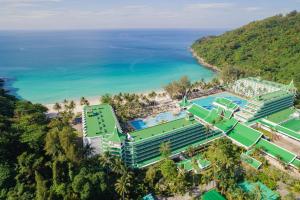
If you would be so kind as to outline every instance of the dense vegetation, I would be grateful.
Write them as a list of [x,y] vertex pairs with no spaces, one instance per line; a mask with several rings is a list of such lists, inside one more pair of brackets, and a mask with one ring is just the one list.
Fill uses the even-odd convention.
[[252,22],[240,28],[225,33],[219,36],[213,36],[201,38],[192,45],[192,48],[197,55],[202,58],[208,63],[217,66],[221,71],[222,78],[229,80],[243,76],[260,76],[263,78],[284,83],[289,83],[293,78],[299,90],[300,88],[300,13],[293,11],[285,16],[281,15],[278,15],[259,21]]

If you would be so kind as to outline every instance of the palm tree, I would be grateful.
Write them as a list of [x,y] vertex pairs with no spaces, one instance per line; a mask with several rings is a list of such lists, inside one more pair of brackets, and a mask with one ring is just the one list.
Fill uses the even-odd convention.
[[112,165],[113,160],[112,162],[112,156],[111,156],[109,151],[105,151],[99,158],[100,164],[105,168],[110,168]]
[[73,100],[71,101],[70,102],[68,108],[72,111],[75,109],[76,105],[76,104]]
[[122,174],[126,173],[127,171],[126,167],[123,162],[119,157],[117,157],[113,159],[112,166],[111,168],[113,172],[114,172],[121,175]]
[[206,139],[208,139],[208,136],[211,131],[212,128],[210,124],[205,124],[205,127]]
[[148,183],[149,181],[149,184],[151,188],[154,186],[154,183],[157,171],[156,167],[152,165],[153,166],[150,166],[146,172],[145,179]]
[[188,146],[187,153],[189,157],[192,157],[194,155],[195,151],[195,150],[191,145],[189,148]]
[[89,101],[84,97],[81,97],[80,101],[80,105],[89,105]]
[[115,184],[115,189],[117,193],[121,196],[123,200],[125,199],[125,194],[128,194],[130,190],[129,189],[131,186],[132,174],[129,172],[125,172],[117,181]]
[[62,107],[59,103],[55,103],[53,107],[54,110],[58,112],[62,109]]
[[63,101],[64,109],[67,110],[68,108],[68,103],[69,103],[67,99],[64,99]]

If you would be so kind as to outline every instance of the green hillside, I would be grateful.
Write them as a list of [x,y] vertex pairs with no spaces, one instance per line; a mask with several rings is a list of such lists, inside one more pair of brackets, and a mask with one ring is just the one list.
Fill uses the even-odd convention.
[[221,71],[221,75],[227,74],[232,74],[237,77],[242,76],[255,75],[270,80],[287,83],[294,79],[296,85],[300,90],[300,13],[294,11],[284,16],[282,15],[278,15],[259,21],[252,22],[242,27],[225,33],[219,36],[213,36],[202,38],[195,42],[192,46],[192,48],[197,55],[202,58],[208,63],[217,66]]

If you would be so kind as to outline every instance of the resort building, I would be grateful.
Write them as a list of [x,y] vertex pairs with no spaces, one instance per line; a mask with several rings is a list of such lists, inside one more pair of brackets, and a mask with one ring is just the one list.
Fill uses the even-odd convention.
[[186,116],[188,117],[179,119],[140,130],[134,132],[128,133],[128,137],[125,141],[124,150],[124,160],[127,165],[132,167],[136,167],[140,168],[156,162],[160,160],[161,154],[159,150],[162,143],[166,142],[170,142],[171,154],[174,155],[178,154],[185,150],[189,147],[194,146],[194,147],[198,146],[203,145],[221,136],[222,136],[221,132],[216,130],[215,131],[207,130],[204,125],[198,122],[191,116]]
[[246,78],[238,80],[230,86],[231,90],[236,93],[247,97],[251,97],[248,102],[248,103],[240,112],[236,113],[235,118],[241,121],[246,122],[252,121],[272,114],[287,108],[292,107],[294,102],[296,90],[292,80],[289,85],[280,84],[273,82],[262,80],[259,78],[248,77],[250,78]]
[[169,142],[172,156],[180,153],[191,146],[197,146],[204,145],[212,140],[222,136],[221,132],[217,130],[207,130],[205,126],[194,119],[190,114],[183,118],[160,124],[147,128],[125,134],[121,132],[121,129],[111,106],[107,104],[100,104],[102,105],[85,106],[83,112],[83,126],[84,134],[83,141],[84,145],[90,145],[94,150],[94,154],[100,154],[106,151],[108,151],[114,155],[119,155],[129,167],[140,168],[156,162],[160,160],[160,153],[159,149],[162,143]]
[[100,154],[106,151],[110,151],[112,154],[121,155],[122,141],[124,140],[125,136],[121,133],[121,129],[112,107],[107,104],[103,104],[99,105],[85,106],[84,105],[82,118],[83,118],[83,145],[90,145],[93,149],[94,154]]
[[[197,147],[201,148],[206,146],[212,141],[221,137],[227,137],[234,143],[242,147],[247,151],[241,155],[241,160],[246,164],[257,169],[263,164],[252,157],[253,149],[258,148],[262,150],[267,155],[295,168],[300,168],[300,159],[296,154],[270,141],[262,135],[263,133],[253,128],[253,124],[259,125],[266,130],[274,130],[278,133],[291,138],[300,142],[300,114],[293,106],[294,99],[296,91],[292,81],[289,85],[279,84],[261,80],[258,78],[248,78],[239,80],[230,87],[236,93],[245,92],[246,95],[257,95],[253,97],[246,99],[227,92],[219,95],[211,95],[202,99],[188,100],[185,96],[179,104],[182,110],[180,115],[169,120],[161,120],[155,117],[156,124],[152,122],[150,126],[143,125],[136,128],[134,132],[123,133],[121,129],[112,107],[108,104],[104,104],[91,106],[85,106],[83,110],[83,126],[84,134],[83,141],[84,145],[89,145],[95,149],[94,153],[99,154],[108,151],[112,154],[121,157],[127,166],[134,168],[142,168],[157,162],[161,159],[161,155],[160,148],[163,143],[169,143],[171,156],[175,156],[191,147]],[[189,158],[178,163],[178,167],[181,166],[187,171],[194,170],[195,163]],[[208,167],[207,162],[198,157],[196,165],[201,169]],[[249,93],[244,87],[251,87],[255,90],[260,90]],[[141,119],[137,119],[137,122],[141,123]]]

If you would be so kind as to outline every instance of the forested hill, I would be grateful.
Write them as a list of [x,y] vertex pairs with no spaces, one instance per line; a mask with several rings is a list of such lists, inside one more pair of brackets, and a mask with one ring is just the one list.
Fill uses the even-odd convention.
[[217,66],[221,71],[221,75],[224,70],[229,74],[230,71],[244,75],[258,75],[265,79],[287,83],[294,79],[299,91],[300,87],[300,12],[294,11],[286,15],[278,15],[259,21],[252,22],[242,27],[225,33],[219,36],[213,36],[202,38],[195,42],[192,46],[192,48],[197,55],[202,58],[208,63]]

